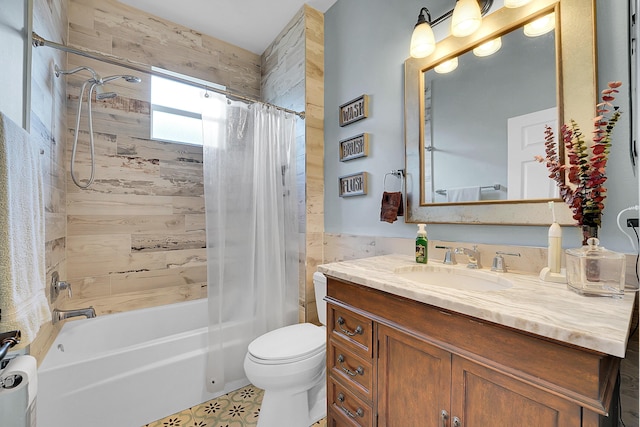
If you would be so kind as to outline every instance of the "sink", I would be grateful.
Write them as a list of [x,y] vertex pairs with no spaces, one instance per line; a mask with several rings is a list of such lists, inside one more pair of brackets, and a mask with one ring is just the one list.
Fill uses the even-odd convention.
[[394,272],[398,276],[416,283],[460,290],[479,291],[497,291],[511,288],[514,285],[512,281],[492,272],[467,269],[464,267],[451,267],[443,265],[418,265],[416,266],[400,267],[395,269]]

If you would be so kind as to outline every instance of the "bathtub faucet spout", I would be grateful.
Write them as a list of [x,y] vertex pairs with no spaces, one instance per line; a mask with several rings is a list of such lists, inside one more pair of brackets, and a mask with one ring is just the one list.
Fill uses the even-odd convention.
[[55,324],[63,320],[74,317],[83,316],[88,318],[92,318],[96,317],[95,309],[91,306],[87,308],[64,310],[54,309],[52,313],[52,323]]

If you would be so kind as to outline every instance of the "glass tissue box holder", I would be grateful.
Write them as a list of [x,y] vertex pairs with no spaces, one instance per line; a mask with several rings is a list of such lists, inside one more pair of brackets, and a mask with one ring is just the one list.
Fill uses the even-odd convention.
[[566,267],[568,288],[582,295],[601,296],[620,297],[624,294],[626,259],[624,254],[613,252],[599,246],[598,238],[589,238],[586,245],[579,248],[566,250]]

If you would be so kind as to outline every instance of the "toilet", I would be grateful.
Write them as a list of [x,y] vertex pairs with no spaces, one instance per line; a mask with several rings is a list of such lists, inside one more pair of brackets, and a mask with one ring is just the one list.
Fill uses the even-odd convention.
[[269,332],[250,342],[244,362],[244,368],[246,376],[252,384],[264,390],[257,427],[308,427],[326,416],[326,326],[326,304],[324,300],[326,293],[326,277],[317,271],[313,276],[313,280],[319,321],[324,326],[319,326],[309,323],[301,323],[280,328]]

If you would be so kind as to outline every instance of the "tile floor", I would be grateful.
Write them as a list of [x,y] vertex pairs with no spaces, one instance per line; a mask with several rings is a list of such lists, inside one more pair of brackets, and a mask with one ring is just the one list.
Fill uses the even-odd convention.
[[[251,385],[240,389],[180,412],[147,424],[142,427],[249,427],[257,425],[258,418],[263,395],[263,390]],[[326,421],[322,420],[312,426],[314,427],[326,427]]]

